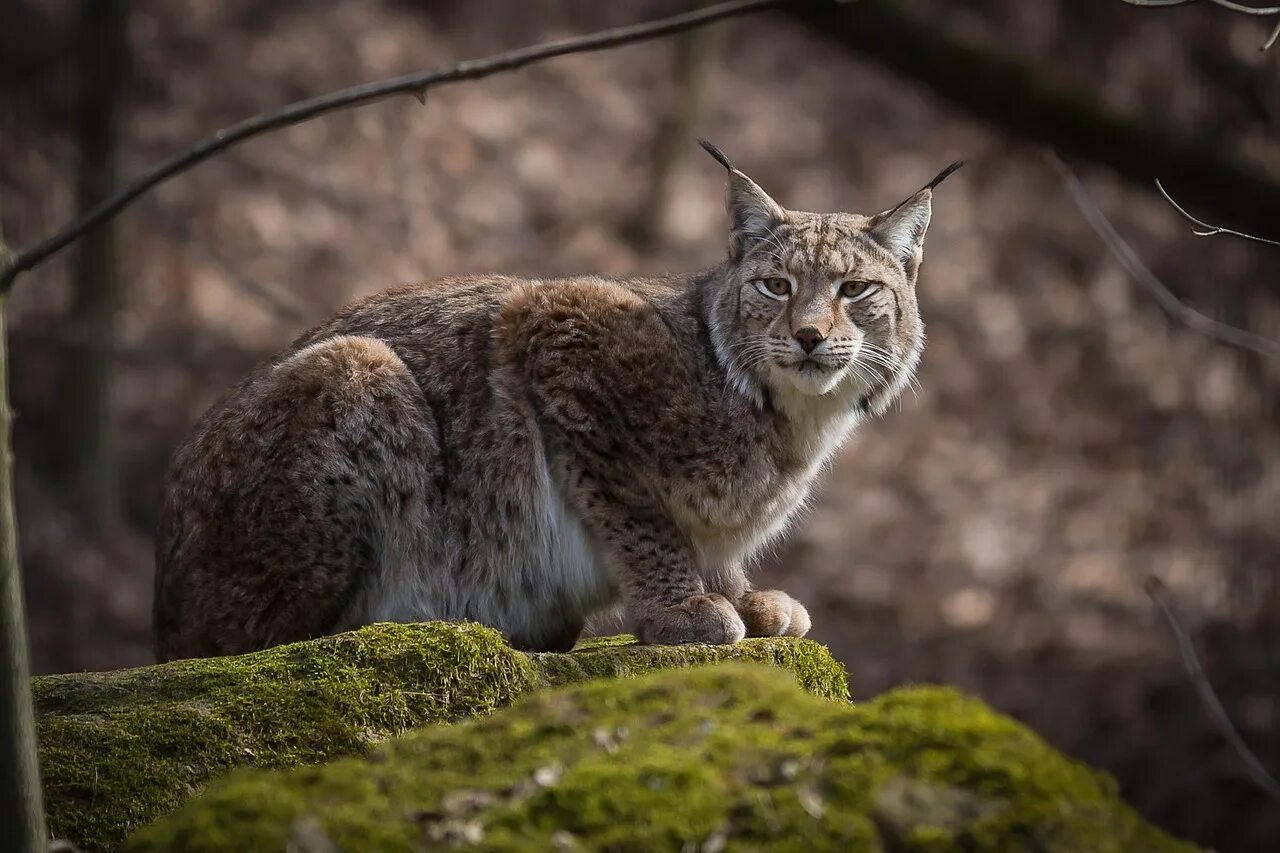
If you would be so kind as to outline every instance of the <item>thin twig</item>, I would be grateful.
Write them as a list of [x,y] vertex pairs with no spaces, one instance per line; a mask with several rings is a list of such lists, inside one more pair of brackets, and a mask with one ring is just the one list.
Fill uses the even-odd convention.
[[[1180,214],[1202,230],[1193,229],[1193,233],[1200,236],[1228,235],[1268,245],[1280,247],[1280,241],[1265,238],[1221,226],[1215,226],[1190,214],[1186,209],[1176,202],[1157,179],[1154,184],[1167,202]],[[1280,28],[1276,31],[1280,33]]]
[[1172,318],[1182,323],[1192,330],[1225,344],[1275,359],[1280,359],[1280,342],[1211,318],[1187,306],[1150,270],[1133,249],[1120,235],[1091,197],[1079,178],[1056,154],[1046,151],[1044,157],[1059,173],[1070,196],[1088,223],[1102,239],[1125,270],[1148,291],[1163,310]]
[[1184,667],[1202,702],[1209,711],[1221,733],[1241,758],[1251,780],[1272,797],[1280,801],[1280,783],[1269,772],[1249,747],[1234,725],[1208,679],[1196,654],[1193,643],[1177,617],[1169,597],[1167,588],[1159,578],[1152,576],[1145,581],[1144,589],[1161,611],[1177,643]]
[[685,31],[720,20],[783,5],[788,0],[733,0],[666,18],[513,50],[482,59],[464,61],[449,67],[358,85],[293,103],[224,128],[140,176],[47,239],[13,256],[8,264],[0,269],[0,294],[7,293],[17,275],[34,267],[92,228],[114,216],[144,192],[225,149],[265,133],[307,121],[330,112],[360,106],[393,96],[408,94],[424,101],[427,90],[447,83],[478,79],[568,54],[596,51]]
[[[1205,0],[1211,4],[1232,12],[1243,15],[1263,17],[1280,16],[1280,6],[1259,7],[1246,5],[1229,0]],[[1182,6],[1197,2],[1197,0],[1121,0],[1129,5],[1149,8]],[[1270,49],[1280,37],[1280,21],[1278,21],[1267,40],[1262,44],[1260,50],[1264,52]]]
[[1266,51],[1270,49],[1280,38],[1280,22],[1278,22],[1266,42],[1262,45],[1261,50]]
[[1280,14],[1280,6],[1262,7],[1256,7],[1234,2],[1231,0],[1206,0],[1212,4],[1239,14],[1261,16],[1268,16]]
[[[1250,6],[1228,0],[1205,0],[1211,4],[1239,14],[1258,16],[1265,16],[1280,15],[1280,6],[1264,7],[1258,7]],[[1121,0],[1130,5],[1144,7],[1168,7],[1188,5],[1198,0]]]

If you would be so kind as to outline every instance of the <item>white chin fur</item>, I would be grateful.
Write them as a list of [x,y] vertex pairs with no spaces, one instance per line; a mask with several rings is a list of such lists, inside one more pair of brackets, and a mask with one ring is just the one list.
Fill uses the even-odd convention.
[[839,386],[847,371],[843,368],[832,370],[803,370],[775,365],[770,370],[771,383],[780,390],[793,392],[806,396],[819,396],[827,394]]

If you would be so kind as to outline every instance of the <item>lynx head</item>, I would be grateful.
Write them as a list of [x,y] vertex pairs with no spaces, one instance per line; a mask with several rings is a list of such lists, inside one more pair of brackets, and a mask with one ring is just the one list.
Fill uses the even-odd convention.
[[730,172],[727,202],[731,223],[728,262],[708,302],[716,349],[732,380],[743,391],[762,387],[777,395],[808,397],[849,392],[868,409],[882,411],[910,379],[923,348],[924,332],[917,306],[915,286],[930,217],[932,189],[960,165],[955,163],[898,206],[873,216],[844,213],[820,214],[783,209],[745,173],[735,169],[716,147],[702,139],[701,145]]

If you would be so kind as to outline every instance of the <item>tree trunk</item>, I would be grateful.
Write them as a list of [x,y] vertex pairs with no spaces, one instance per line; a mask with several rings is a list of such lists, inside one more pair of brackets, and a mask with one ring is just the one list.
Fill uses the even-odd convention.
[[[118,281],[112,223],[107,222],[86,233],[80,246],[74,273],[72,304],[65,330],[65,350],[59,378],[59,395],[65,406],[66,441],[65,472],[93,523],[103,527],[118,515],[118,473],[115,466],[111,397],[118,302]],[[127,3],[116,0],[85,0],[82,6],[78,50],[78,134],[81,162],[77,183],[80,210],[87,211],[109,193],[115,183],[117,104],[127,67],[126,26]]]
[[[6,334],[3,321],[5,297],[0,295],[0,849],[22,853],[44,849],[46,836],[31,698],[25,614],[13,503],[12,456],[10,443],[11,413],[8,400]],[[0,242],[0,260],[5,256],[5,247]]]

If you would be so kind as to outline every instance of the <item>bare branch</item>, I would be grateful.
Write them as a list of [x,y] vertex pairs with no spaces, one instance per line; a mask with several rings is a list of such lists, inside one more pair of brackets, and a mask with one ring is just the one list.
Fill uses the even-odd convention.
[[1266,51],[1270,49],[1280,38],[1280,22],[1278,22],[1266,42],[1262,45],[1261,50]]
[[[1280,6],[1266,7],[1255,7],[1227,0],[1205,0],[1211,4],[1239,14],[1259,16],[1265,16],[1280,15]],[[1188,5],[1198,0],[1121,0],[1130,5],[1144,7],[1168,7]]]
[[1280,15],[1280,6],[1262,7],[1255,7],[1233,2],[1230,0],[1206,0],[1212,4],[1239,14],[1261,16]]
[[1108,247],[1121,266],[1150,293],[1160,307],[1173,319],[1182,323],[1194,331],[1227,345],[1250,351],[1269,358],[1280,359],[1280,342],[1211,318],[1185,305],[1143,262],[1132,247],[1124,240],[1094,201],[1075,173],[1054,153],[1046,151],[1044,157],[1059,173],[1068,192],[1086,220]]
[[[288,322],[302,322],[311,319],[300,300],[283,288],[242,275],[217,254],[198,242],[191,242],[189,232],[178,225],[178,220],[153,204],[144,203],[137,209],[151,228],[163,234],[176,243],[186,244],[205,262],[215,267],[231,286],[258,300],[280,320]],[[83,172],[90,168],[81,156],[45,143],[43,153],[48,161],[67,171]],[[92,179],[100,182],[104,179],[100,172],[93,172]],[[228,155],[224,162],[236,162],[236,155]],[[282,180],[282,176],[273,173],[268,180]],[[308,187],[309,193],[317,194],[316,188]],[[22,134],[25,129],[19,128],[16,133]],[[294,180],[293,176],[288,176],[287,180]]]
[[[1230,0],[1205,0],[1213,5],[1241,15],[1264,17],[1280,16],[1280,6],[1259,7],[1246,5]],[[1197,0],[1121,0],[1126,4],[1145,8],[1182,6],[1197,2]],[[1271,34],[1261,47],[1261,51],[1268,51],[1280,37],[1280,22],[1277,22]]]
[[1179,622],[1169,597],[1167,588],[1159,578],[1152,576],[1145,581],[1144,589],[1161,611],[1177,643],[1184,667],[1202,702],[1213,718],[1222,735],[1239,755],[1251,780],[1272,797],[1280,800],[1280,783],[1272,776],[1246,743],[1235,727],[1208,679],[1199,660],[1190,637]]
[[1191,229],[1198,236],[1228,235],[1268,245],[1280,247],[1280,241],[1265,238],[1221,226],[1216,226],[1206,222],[1194,216],[1171,197],[1158,178],[1155,185],[1163,197],[1178,213],[1198,227],[1201,230]]
[[482,59],[464,61],[448,67],[350,87],[290,104],[281,108],[241,121],[195,143],[190,149],[167,160],[121,188],[90,211],[45,240],[13,256],[0,270],[0,294],[7,293],[17,275],[39,264],[95,226],[115,216],[141,194],[219,152],[267,132],[295,125],[331,112],[360,106],[406,93],[425,103],[427,89],[448,83],[478,79],[568,54],[596,51],[689,30],[720,20],[782,5],[788,0],[730,0],[708,7],[657,20],[518,49]]

